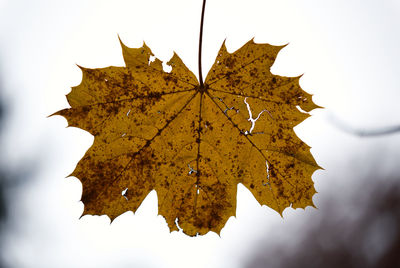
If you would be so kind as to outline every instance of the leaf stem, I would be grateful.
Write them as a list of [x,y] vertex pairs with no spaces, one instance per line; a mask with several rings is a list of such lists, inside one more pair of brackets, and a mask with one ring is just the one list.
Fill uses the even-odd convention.
[[204,86],[203,78],[202,73],[202,60],[201,62],[202,54],[202,43],[204,18],[205,9],[206,1],[207,0],[203,0],[202,10],[201,17],[200,27],[199,42],[198,62],[199,72],[199,78],[200,88],[203,88]]

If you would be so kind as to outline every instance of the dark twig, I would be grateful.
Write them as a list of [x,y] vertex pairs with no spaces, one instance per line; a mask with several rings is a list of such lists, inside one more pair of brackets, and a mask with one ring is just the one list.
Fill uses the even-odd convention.
[[331,114],[328,116],[328,120],[334,125],[341,130],[350,134],[362,137],[375,136],[387,135],[392,134],[398,132],[400,132],[400,125],[396,125],[392,126],[373,129],[367,129],[355,128],[347,124]]

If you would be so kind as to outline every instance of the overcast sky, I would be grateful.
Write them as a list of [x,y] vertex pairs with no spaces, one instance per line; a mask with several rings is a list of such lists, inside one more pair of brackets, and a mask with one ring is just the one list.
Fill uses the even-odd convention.
[[[319,211],[311,208],[304,210],[285,209],[283,220],[277,213],[266,207],[260,207],[249,191],[240,185],[238,193],[237,217],[229,220],[219,237],[214,232],[202,237],[192,238],[176,232],[170,234],[165,220],[157,214],[157,196],[152,191],[134,216],[131,211],[117,218],[112,225],[106,216],[86,216],[79,220],[84,207],[80,201],[81,185],[77,178],[65,178],[73,169],[93,141],[91,135],[79,129],[67,128],[66,120],[61,117],[46,118],[50,114],[69,106],[64,96],[81,81],[81,71],[75,64],[91,68],[124,66],[118,36],[130,47],[139,47],[144,40],[160,60],[168,61],[174,50],[197,76],[198,33],[202,0],[129,0],[35,0],[0,0],[0,70],[1,96],[9,109],[2,131],[0,164],[10,168],[19,168],[32,162],[34,167],[21,187],[8,196],[11,201],[10,229],[6,238],[3,254],[9,267],[241,267],[242,261],[260,237],[272,232],[285,234],[285,228],[313,217]],[[218,50],[224,39],[230,53],[254,37],[255,41],[277,45],[289,44],[280,53],[272,70],[274,74],[289,76],[305,75],[300,79],[303,89],[314,95],[313,101],[326,108],[313,111],[313,116],[296,128],[298,134],[311,148],[317,163],[326,169],[317,171],[313,177],[318,193],[313,199],[316,206],[324,199],[324,193],[335,191],[355,191],[349,178],[360,171],[351,168],[376,165],[389,172],[397,168],[400,157],[400,134],[395,134],[383,137],[359,138],[344,132],[332,123],[331,117],[354,128],[371,129],[400,124],[399,86],[400,68],[400,0],[284,0],[280,1],[258,0],[208,0],[205,15],[203,55],[203,73],[207,73],[214,61]],[[379,153],[379,161],[372,157]]]

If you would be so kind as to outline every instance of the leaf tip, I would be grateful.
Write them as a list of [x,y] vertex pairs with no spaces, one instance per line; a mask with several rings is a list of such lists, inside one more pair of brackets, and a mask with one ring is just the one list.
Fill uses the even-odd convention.
[[120,35],[118,33],[117,35],[118,39],[122,48],[128,48],[126,46],[121,39]]
[[283,48],[289,45],[291,43],[289,42],[285,44],[280,46],[279,47]]
[[226,38],[225,38],[222,44],[217,57],[223,56],[222,55],[222,53],[227,53],[226,42]]
[[53,116],[58,115],[57,113],[60,111],[58,111],[56,112],[46,116],[46,118],[49,118]]
[[113,216],[107,215],[110,219],[110,226],[112,224],[117,217],[118,216]]
[[76,168],[75,170],[70,173],[70,174],[65,177],[66,178],[73,177],[77,177]]
[[221,237],[221,229],[217,230],[215,232],[219,237],[220,239]]
[[174,51],[173,50],[173,55],[167,63],[167,65],[172,67],[177,66],[175,65],[181,61],[181,60],[177,53]]
[[[79,221],[83,216],[88,215],[89,215],[86,210],[84,206],[84,209],[80,217],[79,216]],[[82,200],[81,201],[82,203]]]
[[[317,164],[317,171],[319,169],[324,170],[326,169],[322,167]],[[323,108],[323,107],[322,106],[322,108]],[[316,191],[316,193],[317,193],[317,192]]]
[[76,63],[74,64],[83,72],[89,68],[86,68]]
[[289,41],[288,43],[281,45],[275,46],[276,50],[277,50],[277,54],[278,53],[284,48],[289,45]]
[[53,113],[47,116],[46,118],[49,118],[53,116],[58,116],[56,115],[60,116],[63,116],[65,118],[64,114],[63,113],[67,110],[69,109],[67,108],[65,109],[63,109]]
[[316,209],[318,209],[318,208],[314,203],[312,200],[310,206]]
[[255,37],[253,36],[247,43],[246,45],[255,45],[258,44],[254,41]]

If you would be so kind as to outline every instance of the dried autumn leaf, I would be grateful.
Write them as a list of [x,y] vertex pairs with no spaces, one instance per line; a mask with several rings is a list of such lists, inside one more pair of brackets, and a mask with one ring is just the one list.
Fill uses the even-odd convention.
[[54,114],[64,116],[68,121],[68,125],[86,130],[94,136],[94,142],[71,175],[80,179],[83,185],[82,201],[84,205],[83,215],[107,215],[113,220],[119,215],[127,211],[135,211],[153,188],[157,192],[159,214],[165,218],[171,231],[178,230],[178,226],[188,235],[205,234],[210,231],[219,233],[229,218],[235,215],[238,183],[242,183],[250,190],[261,205],[266,205],[280,213],[287,207],[302,208],[313,205],[312,198],[315,192],[311,176],[318,167],[310,152],[310,148],[296,136],[293,127],[309,117],[308,113],[299,111],[298,107],[307,112],[318,107],[311,101],[311,96],[299,87],[299,77],[284,77],[271,74],[270,68],[282,47],[255,43],[251,40],[234,53],[228,53],[224,43],[202,87],[195,76],[175,53],[168,63],[172,68],[171,72],[165,72],[159,59],[150,62],[152,51],[144,44],[139,48],[128,48],[121,42],[126,67],[110,67],[98,69],[82,68],[83,78],[80,85],[73,87],[67,98],[71,108],[62,110]]

